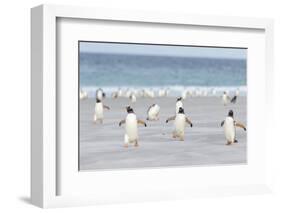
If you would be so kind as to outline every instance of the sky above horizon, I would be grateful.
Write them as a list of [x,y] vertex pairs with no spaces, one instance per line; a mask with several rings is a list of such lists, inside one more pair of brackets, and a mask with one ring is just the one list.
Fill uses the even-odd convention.
[[118,43],[113,43],[91,42],[80,42],[80,52],[84,52],[110,54],[124,54],[147,55],[169,56],[188,57],[196,57],[219,58],[242,59],[246,59],[247,55],[247,49],[237,48],[227,48],[205,47],[183,46],[159,45],[136,44]]

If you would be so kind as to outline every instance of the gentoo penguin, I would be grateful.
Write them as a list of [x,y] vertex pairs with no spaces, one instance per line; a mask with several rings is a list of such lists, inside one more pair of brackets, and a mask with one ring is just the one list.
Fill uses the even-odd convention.
[[95,123],[98,121],[100,121],[100,123],[103,123],[103,116],[104,118],[103,114],[104,108],[109,110],[110,108],[102,103],[101,100],[100,101],[97,97],[96,99],[95,110],[93,120],[94,124]]
[[152,121],[159,120],[159,118],[160,106],[156,104],[153,104],[148,108],[147,113],[147,120],[148,120]]
[[124,122],[125,124],[125,129],[124,142],[124,146],[127,147],[128,147],[129,143],[134,143],[134,146],[138,146],[138,129],[137,125],[139,124],[143,124],[145,127],[147,126],[145,122],[137,119],[136,115],[133,110],[129,105],[126,109],[128,114],[127,113],[126,119],[122,120],[119,122],[119,126],[121,126]]
[[177,98],[176,105],[176,113],[180,112],[179,111],[179,108],[183,108],[182,97],[178,97],[180,98]]
[[185,114],[184,111],[185,110],[181,107],[180,106],[179,111],[176,115],[171,117],[166,120],[166,124],[167,123],[172,120],[175,120],[174,124],[175,126],[175,128],[173,132],[173,138],[178,138],[182,141],[184,141],[185,130],[186,124],[187,123],[191,126],[189,127],[193,127],[193,125],[192,123]]
[[122,89],[120,87],[118,90],[118,97],[122,97],[123,93]]
[[115,99],[118,98],[118,91],[116,92],[112,92],[111,97]]
[[129,98],[130,98],[131,102],[134,103],[136,102],[136,95],[133,93],[132,93]]
[[215,88],[213,89],[212,90],[212,95],[215,96],[216,96],[216,94],[217,92]]
[[160,89],[158,92],[158,96],[160,97],[164,97],[165,95],[165,90],[164,89]]
[[238,87],[235,92],[235,96],[232,98],[230,102],[234,104],[235,104],[237,100],[237,96],[238,98],[240,91]]
[[246,127],[242,124],[234,120],[233,112],[231,109],[228,113],[228,115],[225,119],[225,120],[221,122],[221,126],[224,126],[224,130],[226,141],[227,139],[227,144],[225,145],[231,145],[233,143],[237,143],[238,141],[236,139],[236,127],[239,127],[244,129],[244,131],[246,131]]
[[182,92],[182,96],[181,96],[184,101],[187,97],[187,90],[183,90]]
[[230,99],[231,98],[227,95],[226,91],[224,91],[222,97],[222,101],[224,105],[225,106],[226,106]]
[[237,100],[237,96],[235,95],[231,100],[230,102],[234,104],[235,104]]
[[235,94],[237,96],[239,96],[240,92],[240,90],[241,89],[237,88]]
[[86,92],[82,90],[80,92],[80,100],[87,99],[88,97],[88,96],[87,92]]
[[96,99],[100,100],[101,102],[104,97],[105,99],[105,94],[103,90],[100,88],[97,90],[96,91]]

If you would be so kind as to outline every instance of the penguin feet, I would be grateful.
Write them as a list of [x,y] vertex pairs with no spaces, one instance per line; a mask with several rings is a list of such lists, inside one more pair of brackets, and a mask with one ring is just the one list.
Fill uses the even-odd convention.
[[138,147],[139,146],[137,140],[134,145],[136,147]]
[[226,144],[227,145],[231,145],[232,143],[228,141]]
[[238,143],[238,139],[237,141],[235,138],[234,143]]
[[127,148],[128,148],[128,144],[124,144],[124,147]]

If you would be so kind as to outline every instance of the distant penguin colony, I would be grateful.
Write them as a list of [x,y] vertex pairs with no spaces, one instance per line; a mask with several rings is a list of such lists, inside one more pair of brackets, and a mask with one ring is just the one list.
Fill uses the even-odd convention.
[[132,143],[135,145],[133,146],[138,146],[138,129],[137,125],[140,124],[144,125],[145,127],[147,126],[145,122],[141,120],[138,120],[136,115],[133,110],[129,105],[127,108],[126,106],[127,114],[126,119],[122,120],[119,122],[119,126],[120,126],[125,123],[125,129],[124,142],[124,146],[127,147]]
[[[126,109],[127,113],[126,118],[119,122],[119,126],[125,125],[124,143],[124,147],[128,147],[131,143],[132,144],[137,147],[139,145],[138,124],[143,124],[146,128],[147,124],[143,121],[138,119],[132,107],[127,105]],[[166,123],[174,120],[174,129],[172,132],[172,138],[177,139],[181,141],[185,141],[185,130],[187,123],[191,127],[193,127],[193,123],[189,119],[184,110],[183,97],[177,97],[175,106],[176,110],[175,115],[167,119],[166,118]],[[227,146],[238,142],[236,135],[236,127],[243,128],[246,132],[246,127],[241,123],[234,119],[234,111],[230,109],[226,117],[221,123],[221,125],[224,129],[224,133]],[[104,109],[110,110],[110,108],[103,103],[106,96],[105,92],[100,88],[96,90],[96,99],[94,109],[93,122],[103,124],[104,116]],[[126,89],[128,90],[123,91],[119,88],[116,92],[112,92],[111,97],[114,99],[120,97],[125,97],[130,99],[132,104],[137,101],[137,97],[144,97],[153,98],[155,94],[153,90],[145,90],[139,91]],[[158,104],[154,103],[148,107],[146,121],[159,121],[160,107]],[[222,97],[222,101],[225,107],[229,103],[235,104],[237,100],[239,94],[239,90],[236,90],[235,94],[232,99],[229,96],[227,91],[224,91]],[[88,94],[81,90],[80,93],[80,100],[88,99]],[[164,97],[167,93],[167,89],[161,89],[158,91],[159,97]],[[192,91],[185,90],[181,95],[185,95],[185,99],[188,95],[192,96]],[[194,93],[203,92],[200,90],[194,90],[193,89]],[[209,93],[216,93],[215,88]],[[203,93],[199,93],[204,95],[204,89]]]
[[246,131],[246,127],[241,123],[238,122],[234,120],[234,114],[232,110],[231,109],[228,113],[228,114],[224,121],[221,122],[221,126],[225,127],[224,128],[225,137],[227,141],[227,144],[225,145],[230,145],[238,142],[236,138],[236,127],[239,127],[244,129],[244,131]]

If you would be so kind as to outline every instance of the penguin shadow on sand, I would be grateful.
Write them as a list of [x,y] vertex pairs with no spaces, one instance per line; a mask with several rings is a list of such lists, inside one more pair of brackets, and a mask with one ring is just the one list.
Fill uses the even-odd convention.
[[129,144],[133,144],[136,148],[137,147],[139,146],[138,141],[138,124],[142,124],[145,128],[147,125],[145,122],[137,118],[136,114],[134,112],[133,108],[132,108],[129,106],[126,107],[127,115],[125,119],[120,121],[119,124],[120,127],[123,125],[121,124],[125,124],[124,144],[124,147],[127,148],[129,147]]
[[236,138],[236,127],[238,127],[244,129],[244,131],[246,131],[246,127],[241,123],[235,120],[234,118],[234,114],[233,110],[229,110],[227,117],[221,123],[221,127],[224,127],[224,131],[225,137],[227,142],[226,145],[232,145],[234,143],[238,143],[238,140]]

